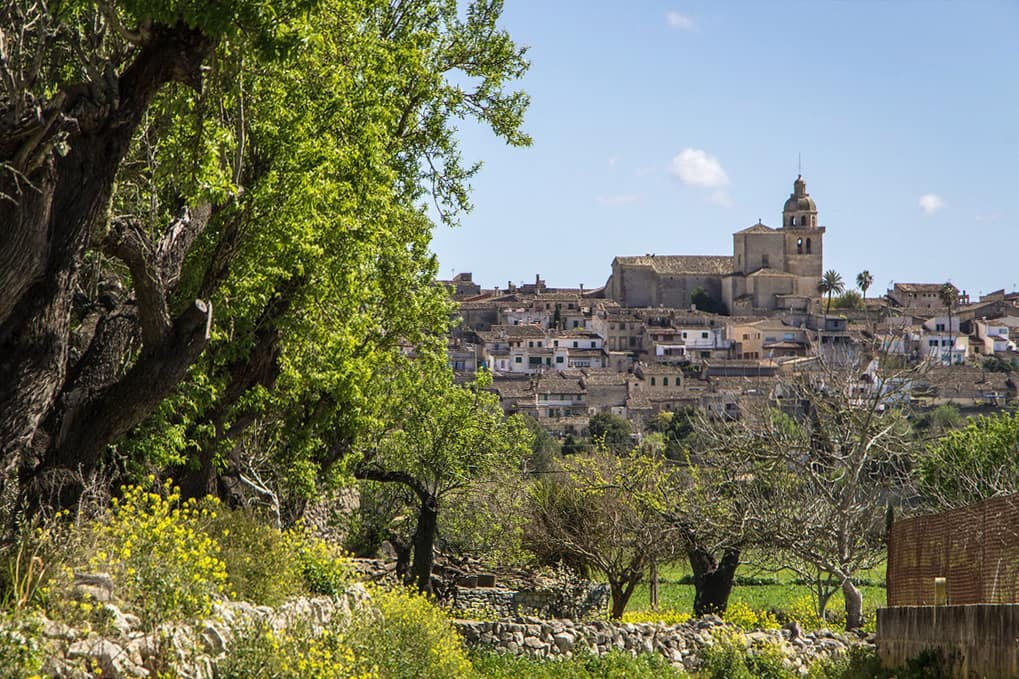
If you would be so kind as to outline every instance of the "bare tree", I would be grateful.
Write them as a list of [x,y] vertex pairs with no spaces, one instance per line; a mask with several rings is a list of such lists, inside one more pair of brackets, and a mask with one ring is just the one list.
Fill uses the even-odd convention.
[[771,547],[835,577],[845,596],[847,629],[862,626],[862,596],[854,581],[860,573],[884,560],[885,505],[896,502],[911,485],[910,468],[915,443],[901,407],[903,392],[909,388],[908,375],[884,376],[875,359],[865,370],[833,368],[818,360],[815,369],[790,376],[779,385],[770,402],[747,408],[740,422],[716,422],[704,430],[716,462],[741,471],[747,481],[736,486],[749,511],[748,520],[759,544]]

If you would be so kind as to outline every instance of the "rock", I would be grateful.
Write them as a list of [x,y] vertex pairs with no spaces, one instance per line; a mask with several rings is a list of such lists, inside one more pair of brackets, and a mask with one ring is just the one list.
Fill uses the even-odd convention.
[[553,637],[556,647],[563,653],[571,652],[575,646],[575,638],[571,633],[562,632],[557,634]]
[[67,659],[82,659],[94,661],[100,669],[104,679],[120,679],[130,677],[149,677],[149,671],[131,662],[130,655],[126,649],[107,639],[94,639],[74,642],[67,650]]

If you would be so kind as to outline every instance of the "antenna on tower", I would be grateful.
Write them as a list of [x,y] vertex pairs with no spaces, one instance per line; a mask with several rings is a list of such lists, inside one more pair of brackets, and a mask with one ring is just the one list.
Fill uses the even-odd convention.
[[798,152],[798,175],[802,176],[802,164],[801,153]]

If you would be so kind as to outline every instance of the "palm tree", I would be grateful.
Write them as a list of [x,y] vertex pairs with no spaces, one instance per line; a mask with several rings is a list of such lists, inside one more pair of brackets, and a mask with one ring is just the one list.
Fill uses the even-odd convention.
[[949,353],[949,365],[953,365],[954,351],[954,339],[952,328],[952,309],[958,300],[958,292],[954,285],[949,282],[945,282],[941,287],[939,293],[939,297],[941,301],[946,307],[948,314],[948,329],[950,338]]
[[866,322],[869,326],[869,313],[866,304],[866,295],[867,291],[874,281],[872,275],[868,270],[864,270],[857,275],[856,280],[857,287],[861,290]]
[[873,282],[873,278],[868,270],[864,270],[857,275],[856,280],[857,287],[861,290],[864,299],[865,301],[867,291]]
[[817,289],[819,293],[827,296],[827,303],[825,313],[829,313],[833,294],[842,294],[845,290],[845,284],[840,274],[833,270],[827,270],[819,282]]

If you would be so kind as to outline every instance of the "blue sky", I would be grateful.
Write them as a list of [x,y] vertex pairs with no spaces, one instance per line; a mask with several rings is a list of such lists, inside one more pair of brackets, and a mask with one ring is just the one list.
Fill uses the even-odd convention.
[[507,0],[503,23],[519,44],[527,45],[531,68],[521,85],[533,98],[524,128],[535,138],[532,148],[511,149],[474,124],[462,125],[464,158],[484,160],[484,167],[472,183],[475,208],[456,230],[438,226],[433,242],[442,277],[468,270],[486,287],[542,277],[553,287],[602,286],[616,254],[732,254],[732,233],[758,221],[780,227],[782,206],[792,189],[800,156],[803,174],[825,227],[825,265],[851,282],[863,268],[874,274],[873,295],[896,282],[953,282],[974,296],[1019,282],[1019,1],[706,2]]

